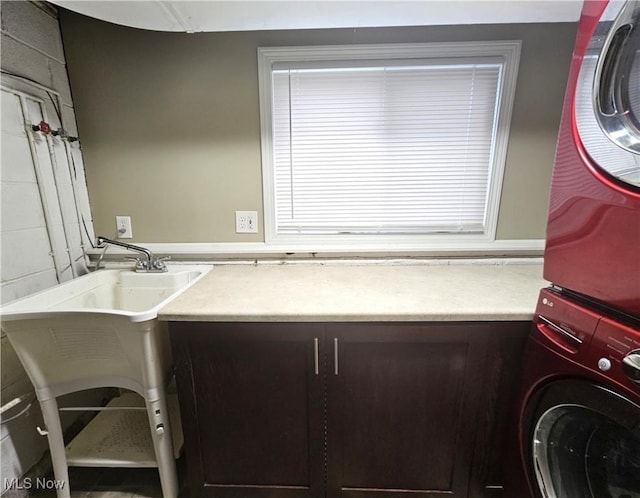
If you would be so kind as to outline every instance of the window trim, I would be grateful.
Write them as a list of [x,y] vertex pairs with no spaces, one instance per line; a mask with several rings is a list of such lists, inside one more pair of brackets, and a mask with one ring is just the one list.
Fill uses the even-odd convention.
[[[274,247],[305,248],[310,251],[331,247],[340,247],[351,252],[365,252],[369,249],[387,249],[392,252],[399,250],[432,249],[445,246],[455,249],[480,249],[495,240],[513,105],[517,80],[521,41],[510,40],[506,41],[397,44],[305,46],[293,47],[258,47],[258,69],[263,193],[263,221],[265,244]],[[289,62],[334,60],[403,59],[487,57],[503,57],[504,67],[501,83],[499,111],[496,126],[497,131],[488,196],[485,233],[475,234],[351,235],[277,235],[275,213],[272,111],[272,96],[271,73],[273,65]]]

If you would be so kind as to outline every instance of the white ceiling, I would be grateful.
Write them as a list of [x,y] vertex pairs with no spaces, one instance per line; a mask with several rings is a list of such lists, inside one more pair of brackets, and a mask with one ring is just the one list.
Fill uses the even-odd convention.
[[395,1],[373,0],[326,0],[322,1],[300,0],[276,1],[222,0],[192,1],[68,0],[49,0],[54,4],[85,15],[113,23],[131,27],[160,31],[198,32],[359,27],[502,23],[551,22],[572,22],[578,20],[583,0],[401,0]]

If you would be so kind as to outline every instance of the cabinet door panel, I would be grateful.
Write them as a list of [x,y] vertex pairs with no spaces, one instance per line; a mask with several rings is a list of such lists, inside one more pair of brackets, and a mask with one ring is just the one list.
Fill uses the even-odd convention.
[[195,456],[201,472],[196,496],[241,497],[259,496],[318,497],[324,494],[323,413],[324,382],[315,373],[315,339],[322,330],[317,327],[292,328],[286,325],[272,326],[262,324],[259,328],[249,325],[210,325],[195,338],[192,333],[188,345],[191,400],[195,421],[187,420],[186,432],[193,431],[198,441],[199,455]]
[[370,496],[409,493],[413,496],[466,496],[474,427],[474,418],[478,404],[478,393],[470,379],[482,373],[482,332],[474,328],[450,326],[373,325],[347,325],[328,329],[328,336],[337,339],[338,375],[329,376],[329,414],[328,443],[329,465],[328,485],[330,496]]
[[514,498],[504,495],[503,467],[505,463],[506,444],[510,444],[508,437],[511,432],[510,427],[516,418],[513,409],[526,342],[531,328],[531,322],[501,322],[493,324],[491,332],[487,339],[488,349],[485,375],[481,382],[483,394],[478,419],[477,437],[474,449],[474,457],[469,498]]
[[248,344],[239,349],[237,343],[219,343],[212,349],[192,351],[194,366],[195,395],[198,402],[201,438],[209,443],[202,448],[205,483],[240,483],[250,485],[274,485],[283,484],[303,486],[309,483],[308,455],[309,449],[308,363],[306,351],[307,345],[303,343],[264,342]]

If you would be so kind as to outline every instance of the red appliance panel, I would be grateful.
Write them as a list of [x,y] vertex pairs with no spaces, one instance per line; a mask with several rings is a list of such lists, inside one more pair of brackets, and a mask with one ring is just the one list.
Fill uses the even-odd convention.
[[587,349],[595,332],[601,315],[591,311],[561,296],[549,289],[543,289],[540,293],[536,313],[535,327],[531,336],[549,348],[574,361],[579,361]]
[[587,48],[607,2],[603,1],[585,1],[572,61],[564,104],[552,179],[544,265],[544,278],[559,286],[589,296],[630,314],[640,316],[640,189],[620,182],[600,169],[586,151],[580,139],[575,120],[574,103],[579,74]]
[[[561,381],[590,382],[597,386],[602,386],[636,403],[640,403],[640,384],[631,381],[621,366],[624,358],[640,348],[640,329],[627,324],[622,324],[603,315],[599,312],[560,294],[551,288],[541,290],[532,331],[529,339],[523,363],[520,389],[514,404],[514,423],[510,428],[509,455],[505,463],[505,497],[522,498],[541,497],[539,485],[532,470],[532,425],[540,397],[547,387]],[[582,341],[576,345],[574,340],[565,338],[567,333]],[[561,327],[563,332],[556,331],[554,326]],[[553,326],[549,325],[544,319],[550,321]]]
[[[617,322],[604,316],[599,323],[585,362],[588,367],[597,368],[607,376],[609,384],[615,384],[619,391],[625,392],[633,399],[640,402],[640,330]],[[625,357],[628,365],[624,366]],[[633,365],[638,366],[636,370]]]
[[[580,305],[549,289],[542,289],[539,295],[534,322],[522,366],[522,375],[519,392],[513,406],[513,424],[509,427],[508,451],[512,457],[505,459],[505,498],[528,498],[539,497],[535,476],[527,471],[531,455],[530,446],[531,415],[536,406],[536,397],[541,388],[558,379],[571,377],[599,381],[598,373],[590,371],[583,366],[601,315]],[[568,335],[580,340],[580,342],[570,339]],[[564,331],[559,331],[556,327],[560,327]]]

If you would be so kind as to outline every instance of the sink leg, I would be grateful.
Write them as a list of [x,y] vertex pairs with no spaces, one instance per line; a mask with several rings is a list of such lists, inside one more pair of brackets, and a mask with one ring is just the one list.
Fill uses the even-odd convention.
[[49,446],[55,479],[64,485],[60,488],[56,490],[57,498],[70,498],[70,487],[63,435],[60,420],[57,403],[55,398],[44,400],[39,400],[40,405],[46,427]]
[[157,461],[162,490],[162,494],[164,498],[177,498],[178,494],[178,483],[176,466],[169,415],[165,397],[161,396],[161,399],[151,402],[147,401],[147,410],[150,423],[151,434]]

